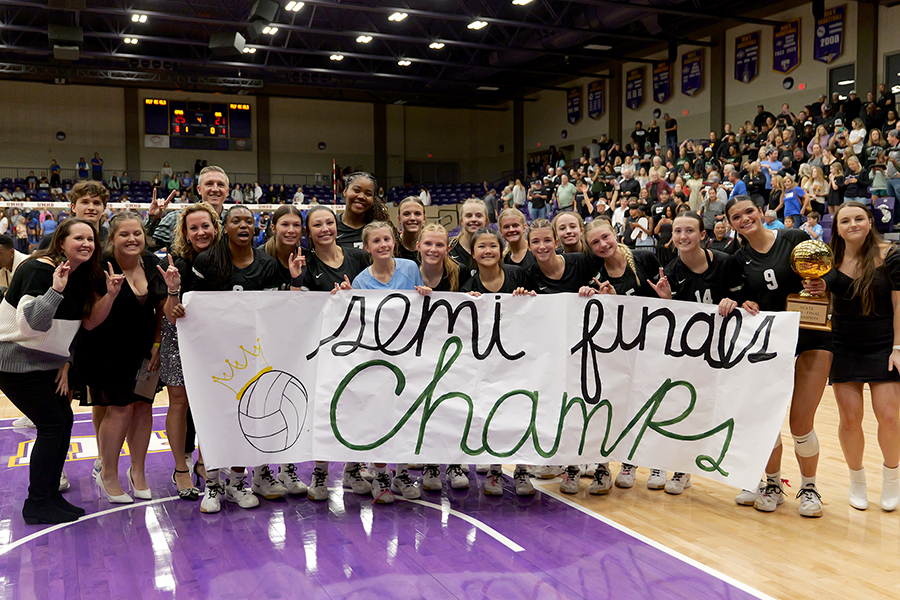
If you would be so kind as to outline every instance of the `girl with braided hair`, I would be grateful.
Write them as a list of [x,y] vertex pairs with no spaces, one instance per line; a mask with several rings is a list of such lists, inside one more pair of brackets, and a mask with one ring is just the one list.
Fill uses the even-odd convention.
[[[655,286],[660,283],[662,269],[655,255],[649,250],[632,250],[623,244],[618,243],[612,223],[605,219],[597,219],[585,224],[584,239],[590,251],[603,261],[598,263],[600,274],[598,278],[600,292],[655,298],[659,297]],[[607,462],[601,463],[596,468],[594,481],[589,489],[589,493],[596,495],[604,495],[610,492],[612,484]],[[634,485],[637,466],[632,464],[623,462],[615,481],[616,488],[630,488]],[[658,469],[652,469],[647,485],[649,489],[658,490],[665,489],[667,472]]]
[[[343,197],[345,204],[345,209],[337,223],[337,232],[336,243],[342,247],[349,247],[362,250],[363,246],[362,237],[362,230],[365,225],[374,221],[391,222],[390,215],[383,201],[376,196],[377,182],[374,176],[369,173],[360,171],[349,174],[346,179]],[[399,238],[392,225],[395,241]]]

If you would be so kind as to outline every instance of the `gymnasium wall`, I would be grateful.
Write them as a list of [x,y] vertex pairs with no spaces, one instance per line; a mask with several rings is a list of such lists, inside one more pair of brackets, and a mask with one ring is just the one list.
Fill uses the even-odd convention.
[[[122,88],[45,84],[0,80],[0,113],[2,120],[0,131],[0,167],[34,167],[39,176],[40,170],[48,170],[51,159],[56,159],[63,169],[73,169],[80,157],[84,157],[88,163],[96,151],[105,161],[105,169],[121,173],[125,166],[125,131],[124,94]],[[59,131],[65,132],[67,137],[64,141],[57,140],[56,135]]]

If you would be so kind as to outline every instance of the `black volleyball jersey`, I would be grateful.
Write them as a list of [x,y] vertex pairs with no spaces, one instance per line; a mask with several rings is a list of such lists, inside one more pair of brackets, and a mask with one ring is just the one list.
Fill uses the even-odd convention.
[[743,296],[745,300],[755,301],[761,310],[774,311],[785,311],[787,295],[802,291],[802,278],[793,271],[790,260],[791,254],[795,246],[804,241],[810,239],[807,233],[798,229],[772,230],[776,237],[774,244],[767,253],[762,254],[754,250],[748,245],[742,246],[734,255],[743,273],[745,285]]
[[322,261],[314,251],[306,253],[306,264],[302,276],[302,288],[313,291],[331,291],[335,285],[345,282],[345,275],[351,283],[357,275],[369,266],[369,256],[366,252],[350,247],[343,247],[344,259],[341,265],[334,268]]
[[283,282],[282,278],[278,271],[278,261],[259,248],[253,248],[254,259],[247,267],[242,268],[234,267],[232,281],[222,288],[216,289],[207,281],[209,276],[208,251],[202,252],[195,260],[193,267],[195,289],[201,291],[250,291],[273,290],[278,289]]
[[359,250],[363,250],[362,235],[362,228],[356,229],[344,224],[340,217],[336,219],[336,244],[344,248],[354,248]]
[[537,262],[527,270],[534,283],[534,291],[539,294],[572,293],[577,293],[581,287],[589,285],[594,277],[599,271],[599,264],[600,260],[583,253],[570,253],[561,255],[566,264],[561,279],[551,279],[542,272]]
[[476,271],[471,255],[458,240],[457,243],[453,244],[449,251],[449,255],[459,266],[459,281],[460,289],[473,277]]
[[521,262],[517,263],[513,260],[511,252],[505,255],[503,259],[504,264],[521,267],[522,268],[528,270],[537,263],[536,259],[531,251],[527,250]]
[[648,284],[648,279],[656,284],[659,279],[660,264],[653,252],[642,250],[632,250],[637,277],[627,263],[623,275],[619,277],[609,277],[604,263],[600,264],[601,281],[609,281],[615,290],[617,295],[632,295],[655,298],[659,297],[654,288]]
[[419,265],[421,264],[421,260],[418,252],[414,250],[409,250],[400,243],[398,246],[398,257],[410,260],[414,262]]
[[679,256],[665,267],[664,272],[672,291],[672,299],[709,304],[717,304],[725,297],[741,302],[744,284],[743,273],[734,256],[714,250],[703,250],[707,262],[707,268],[702,274],[695,273],[684,264]]
[[510,294],[521,286],[527,290],[533,290],[534,286],[527,272],[519,267],[501,264],[500,266],[505,275],[504,282],[500,289],[495,292],[484,287],[477,271],[465,284],[461,286],[460,291],[465,292],[475,291],[484,294],[501,293]]

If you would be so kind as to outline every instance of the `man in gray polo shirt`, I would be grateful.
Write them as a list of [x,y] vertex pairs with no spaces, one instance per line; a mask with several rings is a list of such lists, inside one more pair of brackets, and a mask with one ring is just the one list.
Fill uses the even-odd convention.
[[559,211],[574,211],[574,200],[577,190],[575,186],[570,183],[567,174],[562,174],[560,178],[560,185],[556,188],[554,196],[556,200]]

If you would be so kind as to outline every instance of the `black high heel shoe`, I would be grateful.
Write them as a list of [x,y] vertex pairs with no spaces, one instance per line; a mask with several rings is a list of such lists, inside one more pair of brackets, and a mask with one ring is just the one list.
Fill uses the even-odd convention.
[[[195,501],[199,499],[199,490],[195,487],[188,487],[190,488],[178,489],[178,497],[184,500]],[[181,473],[189,473],[189,470],[182,470],[175,469],[172,478],[177,487],[176,474]]]
[[201,485],[205,484],[206,479],[205,474],[201,476],[198,469],[199,467],[203,467],[205,472],[205,464],[202,462],[196,462],[193,466],[193,473],[195,478],[194,483],[195,486],[198,490],[201,489]]

